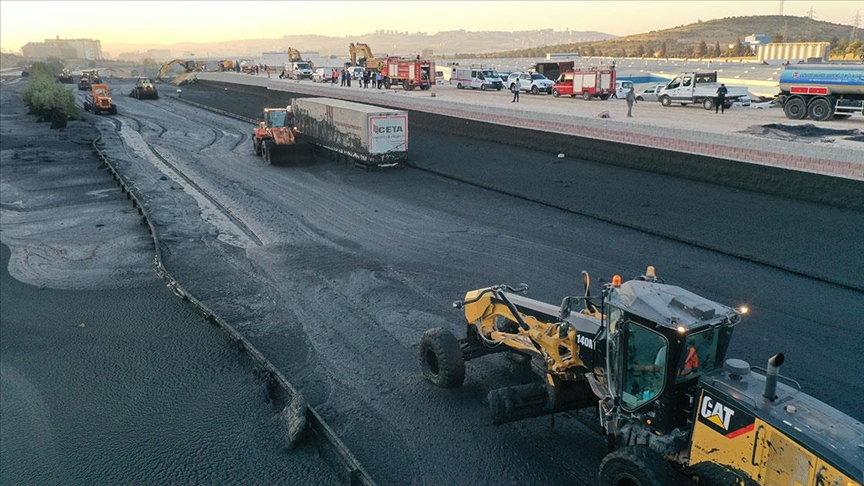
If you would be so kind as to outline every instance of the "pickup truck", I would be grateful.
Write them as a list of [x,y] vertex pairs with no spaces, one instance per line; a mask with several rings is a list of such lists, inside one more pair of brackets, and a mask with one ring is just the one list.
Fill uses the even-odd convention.
[[[717,81],[717,72],[687,72],[675,77],[660,92],[658,99],[663,106],[667,107],[674,103],[678,103],[682,105],[693,104],[701,104],[707,110],[714,109],[717,96],[716,92],[720,85]],[[724,104],[726,108],[730,107],[734,101],[741,97],[748,95],[748,89],[743,86],[727,86],[727,93]]]

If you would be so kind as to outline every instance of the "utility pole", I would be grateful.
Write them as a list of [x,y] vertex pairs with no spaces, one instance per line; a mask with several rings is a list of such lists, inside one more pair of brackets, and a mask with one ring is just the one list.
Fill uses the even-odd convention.
[[[787,36],[788,38],[788,19],[784,19],[784,26],[782,36],[784,37],[782,38],[783,42],[789,42]],[[784,0],[780,0],[779,10],[779,14],[782,18],[784,15],[784,6],[785,2]]]
[[814,19],[815,15],[815,11],[813,9],[812,4],[807,13],[807,17],[808,21],[806,21],[805,38],[805,42],[810,42],[810,30],[811,24]]
[[861,20],[860,15],[860,10],[858,10],[853,20],[853,23],[849,41],[850,43],[854,41],[858,34],[859,25]]

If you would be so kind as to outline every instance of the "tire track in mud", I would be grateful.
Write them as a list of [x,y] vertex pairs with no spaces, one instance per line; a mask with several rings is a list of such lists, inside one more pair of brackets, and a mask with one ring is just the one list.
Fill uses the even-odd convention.
[[[220,231],[220,239],[235,245],[243,247],[264,245],[262,239],[238,216],[207,190],[197,183],[174,163],[154,145],[145,140],[129,124],[136,136],[123,129],[124,122],[119,117],[134,121],[140,125],[135,119],[127,116],[118,116],[110,119],[120,139],[139,156],[149,161],[170,178],[185,185],[184,190],[195,198],[202,210],[202,218],[211,221]],[[231,227],[237,230],[234,235],[228,235],[223,231],[231,232]]]

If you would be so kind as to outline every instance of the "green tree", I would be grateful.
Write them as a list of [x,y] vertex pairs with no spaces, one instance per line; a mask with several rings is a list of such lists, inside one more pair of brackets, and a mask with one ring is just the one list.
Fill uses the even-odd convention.
[[846,54],[853,54],[856,58],[860,58],[864,53],[864,46],[861,39],[856,39],[850,43],[846,49]]
[[644,45],[640,44],[639,44],[636,51],[636,56],[641,58],[645,56],[645,52],[646,52]]
[[712,54],[713,57],[720,57],[722,54],[721,48],[719,42],[720,41],[716,41]]
[[663,58],[667,58],[667,45],[665,41],[661,43],[660,50],[659,49],[658,57]]
[[771,35],[771,42],[776,43],[781,43],[785,40],[782,34],[778,32]]
[[620,52],[620,57],[624,58],[628,57],[628,54],[626,49],[624,48],[622,48]]
[[696,47],[694,54],[695,57],[703,57],[707,55],[708,53],[708,48],[706,43],[703,39]]
[[589,57],[593,57],[596,55],[596,51],[594,46],[593,45],[589,45],[587,48],[587,53]]
[[31,114],[37,115],[40,121],[51,121],[51,128],[64,128],[69,118],[78,116],[80,111],[76,104],[73,92],[55,81],[56,74],[52,74],[54,66],[49,63],[34,63],[27,85],[22,92],[22,97]]

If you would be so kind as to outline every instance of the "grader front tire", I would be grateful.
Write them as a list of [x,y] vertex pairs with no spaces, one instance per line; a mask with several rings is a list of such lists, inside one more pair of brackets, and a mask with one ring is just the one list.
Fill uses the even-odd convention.
[[465,376],[465,366],[464,359],[459,342],[451,332],[442,328],[433,328],[425,332],[418,347],[418,356],[422,373],[424,377],[437,386],[444,388],[457,388],[462,386]]

